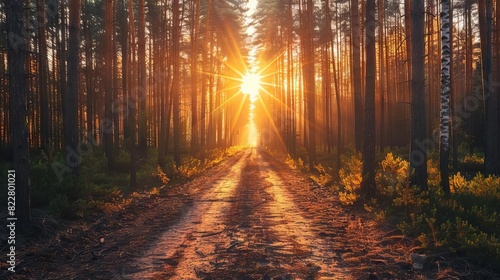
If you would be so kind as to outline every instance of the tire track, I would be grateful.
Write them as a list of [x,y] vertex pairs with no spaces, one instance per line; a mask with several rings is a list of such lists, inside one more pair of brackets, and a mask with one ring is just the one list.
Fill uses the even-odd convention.
[[[170,228],[159,237],[157,242],[150,247],[137,262],[137,267],[133,273],[124,278],[131,279],[196,279],[200,271],[217,263],[217,253],[219,248],[228,246],[228,239],[222,234],[225,228],[226,212],[230,205],[234,200],[235,191],[239,184],[241,172],[251,152],[247,151],[235,162],[229,162],[224,165],[227,169],[211,175],[206,182],[201,178],[192,184],[202,184],[203,192],[193,202],[193,206],[185,214],[178,223]],[[200,190],[200,187],[194,186],[193,191]]]
[[287,189],[292,188],[292,184],[281,179],[273,170],[273,166],[260,150],[254,150],[243,172],[241,181],[242,185],[238,194],[238,202],[233,205],[228,223],[231,232],[230,236],[232,247],[223,254],[224,265],[205,275],[205,279],[343,279],[347,275],[344,269],[338,268],[330,244],[319,238],[312,230],[313,225],[303,217],[302,211],[296,206],[291,195]]

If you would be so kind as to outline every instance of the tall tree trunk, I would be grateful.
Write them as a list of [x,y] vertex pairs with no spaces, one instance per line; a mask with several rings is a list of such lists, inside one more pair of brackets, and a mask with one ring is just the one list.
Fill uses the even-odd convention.
[[435,63],[438,59],[434,57],[434,38],[435,36],[434,31],[435,23],[434,19],[435,15],[434,0],[427,0],[426,11],[426,20],[427,28],[426,26],[427,38],[427,58],[428,87],[426,87],[426,93],[428,100],[427,113],[427,135],[431,136],[432,134],[434,117],[435,115],[435,108],[436,94],[434,88],[435,79],[434,75]]
[[362,180],[361,189],[363,194],[365,194],[369,197],[372,197],[376,193],[375,176],[375,108],[375,90],[376,68],[375,30],[376,21],[375,20],[375,0],[367,0],[366,9],[366,77],[365,98],[364,135],[362,159],[363,159]]
[[90,29],[88,22],[90,16],[89,9],[89,0],[86,0],[85,4],[86,8],[85,10],[84,25],[85,49],[86,69],[85,73],[86,85],[86,100],[87,136],[90,141],[95,141],[95,129],[93,118],[94,118],[93,107],[93,99],[94,94],[93,85],[93,74],[92,51],[92,39]]
[[130,71],[128,76],[130,81],[130,95],[128,100],[127,98],[127,106],[129,111],[128,118],[128,124],[130,136],[130,185],[131,189],[135,189],[137,184],[136,179],[136,157],[137,159],[136,150],[136,124],[137,126],[136,116],[137,100],[140,89],[138,88],[136,78],[136,64],[135,53],[136,55],[135,46],[135,24],[133,2],[135,0],[129,0],[128,5],[129,25],[130,41],[130,51],[131,55],[130,66]]
[[59,91],[61,98],[61,104],[60,108],[62,109],[62,117],[63,127],[61,136],[62,142],[66,145],[65,141],[64,127],[65,101],[67,94],[67,67],[66,59],[67,61],[66,52],[67,21],[66,18],[66,1],[60,1],[60,37],[61,37],[58,51],[59,69]]
[[222,89],[223,88],[222,83],[222,78],[221,80],[222,73],[221,68],[222,64],[220,60],[218,60],[217,63],[217,72],[218,74],[216,82],[215,103],[215,109],[214,111],[216,123],[215,121],[216,130],[215,128],[216,138],[216,147],[220,148],[223,144],[222,139],[222,109],[221,105]]
[[497,139],[496,112],[496,101],[493,90],[492,69],[492,0],[479,0],[479,21],[481,45],[482,71],[483,91],[485,111],[485,159],[484,166],[485,175],[496,174],[496,165],[497,161],[496,157]]
[[211,44],[209,39],[211,27],[211,0],[207,0],[206,16],[205,23],[204,47],[202,54],[202,71],[201,88],[200,123],[200,149],[202,153],[202,158],[204,155],[204,150],[207,142],[206,131],[206,109],[207,83],[209,78],[207,73],[208,69],[208,64],[209,60],[208,56]]
[[325,99],[324,116],[323,120],[324,122],[325,142],[327,151],[330,155],[332,146],[332,129],[331,120],[332,112],[331,108],[332,104],[331,99],[331,79],[329,45],[332,40],[331,21],[329,5],[329,0],[326,0],[324,4],[326,32],[324,42],[322,58],[323,77],[322,81],[323,83],[324,95]]
[[305,71],[304,76],[304,84],[305,94],[307,97],[307,110],[308,138],[309,169],[313,171],[316,160],[316,150],[315,131],[316,127],[315,112],[315,70],[314,72],[315,64],[314,45],[313,32],[314,28],[313,21],[313,9],[314,5],[312,0],[306,0],[306,7],[304,25],[304,31],[302,40],[304,40],[304,49],[305,53],[303,62]]
[[[466,3],[465,9],[466,25],[465,23],[466,33],[466,59],[465,57],[466,65],[466,74],[465,78],[466,88],[466,97],[472,94],[473,89],[473,85],[472,81],[473,77],[473,66],[472,68],[473,55],[472,40],[473,42],[472,27],[472,17],[471,19],[472,10],[471,3]],[[465,132],[470,135],[472,134],[471,123],[471,118],[467,118],[465,122]],[[469,152],[472,156],[474,146],[473,141],[469,141]],[[462,106],[465,107],[465,100]]]
[[354,106],[355,120],[354,124],[355,128],[355,144],[357,152],[362,150],[363,136],[363,102],[361,90],[361,55],[359,23],[359,10],[358,0],[351,0],[351,42],[352,66],[351,68],[353,72],[352,74],[353,80],[352,84],[354,99]]
[[105,9],[105,25],[104,48],[105,78],[104,82],[105,86],[105,106],[104,119],[101,123],[101,129],[103,133],[105,150],[106,156],[108,160],[108,168],[113,170],[115,161],[114,159],[113,136],[113,114],[112,110],[113,96],[113,81],[112,72],[113,40],[112,28],[113,22],[113,0],[106,0]]
[[411,179],[409,184],[420,187],[423,191],[427,189],[427,152],[424,145],[426,139],[425,108],[425,72],[424,63],[425,59],[424,42],[424,4],[423,0],[412,0],[412,41],[412,49],[411,53],[412,61],[412,69],[411,74],[412,78],[411,85],[411,141],[410,164]]
[[292,155],[296,155],[296,146],[297,142],[296,135],[296,125],[295,98],[294,83],[295,79],[294,74],[293,50],[293,13],[292,0],[288,0],[287,11],[287,22],[288,26],[287,35],[287,61],[288,65],[287,78],[287,86],[289,102],[289,131],[290,129],[289,137],[290,147],[289,151]]
[[322,80],[322,84],[324,99],[324,113],[323,118],[324,126],[323,131],[324,129],[324,140],[328,154],[332,153],[331,152],[331,128],[330,124],[331,116],[331,99],[330,101],[331,95],[331,83],[330,79],[331,75],[330,70],[330,61],[328,50],[328,43],[325,43],[322,47],[322,53],[321,57],[323,61],[321,63],[323,69],[322,76],[323,76]]
[[[289,154],[294,155],[295,153],[293,150],[293,144],[295,141],[292,120],[294,112],[292,102],[293,91],[292,86],[293,67],[292,54],[292,47],[293,29],[292,31],[293,22],[292,5],[291,0],[288,0],[287,7],[287,23],[288,27],[286,37],[287,35],[286,45],[287,43],[287,78],[286,76],[287,84],[286,86],[287,90],[287,150]],[[326,0],[327,3],[329,0]]]
[[191,32],[191,79],[192,77],[191,85],[192,89],[191,98],[191,112],[192,116],[191,121],[191,153],[196,155],[198,148],[198,132],[199,128],[198,119],[198,111],[197,107],[198,97],[198,71],[197,67],[198,63],[198,32],[199,28],[200,6],[200,0],[194,0],[193,26]]
[[[406,61],[408,72],[408,77],[411,78],[412,76],[412,37],[413,39],[414,35],[412,32],[412,26],[413,22],[412,21],[413,13],[412,8],[413,4],[413,0],[404,0],[404,5],[405,13],[404,11],[405,35],[405,40],[407,56],[407,61]],[[410,87],[411,89],[411,85],[410,83]]]
[[[128,28],[126,4],[126,0],[120,0],[120,5],[121,23],[120,21],[121,29],[121,47],[122,49],[121,54],[122,68],[121,66],[122,78],[122,97],[124,101],[122,104],[123,107],[129,98],[130,98],[129,93],[129,56],[128,35],[129,37]],[[128,107],[126,107],[123,113],[123,131],[124,139],[129,139],[130,135],[128,122],[128,113],[129,115]]]
[[382,152],[386,143],[385,126],[385,79],[386,81],[385,72],[384,47],[385,38],[384,29],[385,13],[385,9],[384,0],[378,0],[378,22],[379,46],[378,51],[379,49],[379,83],[380,105],[380,111],[379,134],[379,148],[381,152]]
[[67,61],[68,69],[68,74],[67,87],[72,90],[67,92],[64,104],[64,124],[66,148],[68,153],[66,159],[67,163],[69,156],[71,164],[69,164],[76,174],[80,160],[77,152],[78,130],[78,106],[79,84],[79,44],[80,38],[79,34],[80,26],[80,22],[81,0],[69,0],[69,28],[68,51],[68,57]]
[[454,78],[455,74],[453,73],[454,65],[454,41],[453,24],[454,13],[453,4],[451,1],[450,8],[450,19],[449,23],[450,27],[450,117],[450,124],[452,136],[451,138],[452,144],[452,158],[453,170],[456,172],[458,169],[458,127],[454,121],[457,120],[456,110],[457,108],[458,92],[460,91],[454,89]]
[[[496,108],[497,116],[497,122],[495,127],[496,131],[496,138],[497,136],[496,147],[493,148],[496,152],[496,175],[500,175],[500,132],[498,127],[500,124],[500,87],[497,83],[495,90],[495,94],[497,101],[497,105],[496,103],[497,109]],[[500,76],[500,1],[496,0],[495,4],[496,8],[496,66],[495,64],[496,71],[496,77]]]
[[[340,155],[343,151],[342,146],[342,113],[340,101],[340,96],[339,75],[337,69],[337,65],[335,56],[334,45],[334,41],[332,36],[331,38],[332,68],[334,81],[337,116],[337,151],[336,160],[337,168],[340,169],[341,160]],[[337,31],[339,28],[339,22],[337,17],[336,21],[336,25]],[[336,10],[338,10],[338,4],[336,4]],[[327,14],[331,17],[331,13]],[[339,45],[337,41],[337,46]],[[338,35],[337,38],[338,41]]]
[[180,65],[179,61],[180,43],[179,44],[180,36],[180,9],[179,0],[172,0],[172,14],[173,18],[172,23],[172,39],[173,83],[172,87],[173,105],[173,138],[174,136],[173,145],[174,145],[173,149],[174,161],[177,166],[181,166],[180,147],[181,128],[180,125],[180,78]]
[[[158,150],[158,163],[160,166],[164,166],[165,162],[166,147],[167,141],[167,126],[166,115],[168,100],[168,93],[169,81],[162,81],[160,84],[160,119],[159,123],[160,127],[159,131]],[[165,67],[169,67],[165,60],[166,60],[164,54],[160,59],[160,67],[162,74],[161,79],[168,79],[170,75],[167,75],[163,72]],[[166,51],[166,44],[167,38],[161,38],[160,52]],[[166,24],[162,17],[160,21],[162,25]],[[162,32],[162,28],[160,28],[159,34],[163,34]]]
[[145,31],[146,27],[145,12],[145,0],[139,0],[139,18],[138,41],[138,87],[141,95],[137,97],[139,105],[138,116],[139,127],[138,132],[138,140],[139,152],[140,156],[146,158],[147,156],[147,114],[146,110],[147,88],[146,65],[146,44]]
[[13,172],[9,171],[8,179],[12,178],[10,174],[14,174],[15,184],[15,191],[16,209],[15,213],[8,213],[8,216],[17,218],[19,231],[27,232],[31,229],[30,218],[29,156],[28,129],[26,122],[27,116],[27,100],[26,95],[27,91],[26,82],[25,64],[27,53],[27,49],[26,28],[24,20],[24,1],[16,0],[7,0],[5,4],[6,6],[6,17],[8,40],[8,69],[9,79],[11,124],[12,130],[13,162]]
[[[398,84],[398,90],[396,90],[396,104],[409,101],[405,96],[412,96],[412,89],[413,78],[412,74],[413,68],[412,62],[414,61],[412,46],[412,40],[415,36],[412,31],[412,26],[414,23],[412,22],[413,12],[413,0],[404,0],[404,31],[405,36],[404,40],[406,47],[406,59],[402,61],[406,68],[406,74],[403,69],[400,73],[403,74],[403,84],[402,86]],[[405,145],[408,139],[406,135],[408,131],[407,126],[410,124],[405,120],[408,116],[408,111],[406,107],[402,109],[400,105],[396,110],[397,114],[397,117],[403,119],[403,121],[398,121],[396,131],[400,132],[393,134],[399,139],[395,142],[399,145]],[[423,17],[422,21],[426,21],[424,15],[420,15]],[[411,135],[413,132],[409,131]],[[400,54],[403,54],[402,50]],[[423,95],[426,93],[420,93]],[[425,119],[420,121],[425,121]],[[404,131],[405,133],[400,133]]]
[[448,163],[449,165],[449,149],[450,127],[450,115],[451,65],[450,24],[450,0],[441,0],[441,12],[440,16],[441,22],[441,82],[440,125],[440,157],[441,187],[445,193],[450,193]]
[[112,90],[113,100],[112,104],[113,140],[114,146],[113,144],[114,153],[117,154],[118,152],[120,141],[120,126],[119,122],[120,110],[116,109],[114,104],[118,104],[119,100],[118,85],[118,63],[117,40],[117,15],[118,11],[117,7],[117,1],[119,0],[114,0],[112,10],[113,8],[113,19],[112,32],[113,36],[112,45]]
[[52,135],[50,122],[49,107],[49,101],[47,81],[48,76],[47,53],[46,27],[45,10],[45,0],[37,0],[38,33],[38,37],[39,49],[38,48],[39,56],[38,83],[40,98],[40,115],[41,119],[40,121],[41,145],[43,150],[50,156],[48,152],[50,148],[49,146],[51,141],[50,139]]

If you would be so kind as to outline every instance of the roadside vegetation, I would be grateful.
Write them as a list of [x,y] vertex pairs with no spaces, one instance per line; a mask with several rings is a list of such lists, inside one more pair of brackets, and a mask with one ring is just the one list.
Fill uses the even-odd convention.
[[307,173],[316,184],[330,189],[332,193],[338,196],[340,202],[370,213],[376,221],[383,225],[390,224],[398,228],[405,237],[413,238],[419,244],[422,252],[445,254],[452,253],[465,258],[483,267],[490,267],[498,271],[500,267],[500,214],[498,205],[500,205],[500,178],[496,176],[485,177],[480,171],[484,163],[483,155],[479,154],[462,154],[459,158],[459,170],[450,176],[451,194],[445,195],[440,186],[440,177],[438,155],[430,154],[428,162],[428,191],[423,191],[417,187],[409,186],[409,162],[403,159],[408,152],[403,149],[386,151],[377,154],[377,163],[376,180],[377,194],[375,198],[366,199],[361,191],[362,171],[361,154],[351,149],[341,155],[341,166],[337,169],[334,164],[332,155],[322,155],[314,170],[310,170],[301,158],[294,159],[287,157],[284,161],[294,169]]
[[[137,188],[130,188],[130,155],[124,149],[120,150],[116,159],[116,165],[113,170],[109,170],[104,150],[96,148],[91,154],[83,158],[76,176],[69,172],[58,173],[54,168],[54,163],[62,163],[63,159],[60,153],[33,155],[30,164],[31,176],[31,206],[35,209],[42,212],[44,217],[55,221],[59,219],[74,219],[83,217],[92,211],[101,211],[109,213],[123,208],[131,202],[134,198],[146,195],[159,193],[160,189],[169,185],[182,183],[243,150],[246,146],[234,146],[226,149],[215,148],[206,152],[204,156],[204,160],[184,154],[182,164],[177,167],[171,158],[161,167],[157,162],[157,149],[150,149],[148,158],[140,159],[137,172]],[[9,162],[0,161],[0,176],[6,176],[7,172],[11,167]],[[0,193],[0,200],[7,201],[4,193]],[[6,181],[6,177],[0,179]]]

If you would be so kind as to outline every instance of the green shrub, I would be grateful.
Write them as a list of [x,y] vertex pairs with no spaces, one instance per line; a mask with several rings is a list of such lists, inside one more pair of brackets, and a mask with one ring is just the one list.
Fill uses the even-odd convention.
[[[173,166],[174,170],[174,172],[173,177],[177,179],[184,178],[184,179],[188,179],[195,175],[199,173],[204,169],[201,165],[201,161],[198,159],[194,158],[190,156],[190,157],[185,158],[180,166]],[[223,156],[217,154],[216,159]]]
[[394,157],[392,153],[388,153],[385,158],[381,163],[381,165],[376,174],[376,181],[379,192],[384,195],[391,197],[394,197],[396,193],[396,186],[408,186],[409,162],[404,160],[399,157]]
[[475,173],[480,172],[484,170],[484,157],[480,155],[474,154],[470,155],[466,155],[461,159],[459,160],[459,164],[461,171],[472,177],[473,177]]
[[311,175],[310,177],[313,181],[322,186],[330,185],[332,182],[332,177],[330,174],[334,171],[325,169],[321,163],[316,165],[315,164],[315,168],[318,173],[317,175]]
[[355,203],[360,196],[359,192],[362,179],[362,168],[361,155],[357,154],[349,157],[348,159],[344,161],[344,166],[340,169],[339,174],[341,187],[339,192],[339,196],[340,202],[347,205]]
[[[31,187],[31,201],[33,207],[43,207],[49,205],[51,200],[55,199],[58,195],[62,195],[71,200],[75,200],[81,197],[83,193],[81,186],[78,182],[77,177],[70,172],[63,173],[62,177],[58,177],[53,169],[52,162],[45,159],[40,159],[36,160],[33,160],[30,167]],[[62,159],[56,158],[54,161],[62,162]]]
[[460,161],[464,164],[468,164],[483,165],[484,163],[484,157],[481,157],[475,154],[471,154],[473,155],[465,155],[463,159]]
[[[467,253],[480,264],[487,265],[500,269],[500,215],[498,205],[500,205],[500,178],[493,176],[486,177],[480,173],[470,178],[458,173],[450,176],[450,182],[451,194],[445,195],[440,186],[440,173],[437,153],[430,155],[427,162],[428,170],[428,191],[423,191],[417,187],[409,187],[409,162],[403,158],[407,153],[407,148],[403,148],[396,152],[387,149],[385,154],[378,155],[380,165],[376,173],[376,180],[378,196],[364,205],[366,210],[374,215],[376,221],[389,219],[397,223],[398,228],[406,235],[416,237],[421,243],[424,248],[456,251],[460,250]],[[354,204],[359,198],[359,192],[362,179],[362,165],[361,156],[352,147],[347,149],[342,156],[342,166],[339,171],[339,182],[331,190],[338,193],[340,202],[344,204]],[[328,169],[322,162],[314,167],[317,173],[310,175],[313,180],[322,184],[331,180]],[[479,166],[484,164],[484,159],[476,155],[463,157],[460,162],[464,165]],[[308,171],[301,159],[295,160],[289,157],[285,160],[290,167],[303,171]]]
[[[403,222],[399,224],[399,228],[406,234],[413,236],[417,236],[423,247],[428,248],[446,248],[452,251],[463,250],[480,263],[493,265],[500,263],[500,216],[498,212],[498,206],[500,202],[500,179],[494,176],[486,177],[479,173],[472,180],[468,180],[458,173],[450,177],[451,195],[445,196],[442,192],[440,187],[435,185],[429,185],[428,198],[418,196],[422,194],[417,192],[413,194],[409,193],[394,201],[394,206],[398,207],[404,204],[416,206],[422,206],[411,210],[408,218]],[[436,175],[431,181],[438,179]],[[430,169],[436,168],[430,165]]]

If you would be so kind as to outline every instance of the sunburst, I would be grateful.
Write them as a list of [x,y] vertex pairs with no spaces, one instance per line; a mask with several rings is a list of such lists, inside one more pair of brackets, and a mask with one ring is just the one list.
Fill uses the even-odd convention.
[[242,93],[247,94],[249,95],[251,100],[256,100],[258,96],[259,92],[261,88],[261,81],[260,83],[261,78],[260,75],[253,73],[248,73],[242,77],[241,80],[241,87],[240,89]]

